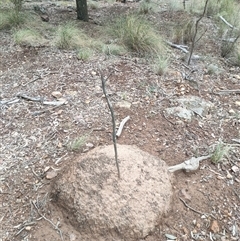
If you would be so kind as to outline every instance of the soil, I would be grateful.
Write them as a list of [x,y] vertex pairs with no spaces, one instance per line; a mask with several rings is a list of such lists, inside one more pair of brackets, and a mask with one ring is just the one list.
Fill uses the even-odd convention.
[[[111,74],[107,83],[107,91],[114,108],[117,125],[127,116],[131,118],[126,124],[122,134],[118,139],[118,144],[134,145],[166,162],[168,166],[176,165],[194,156],[208,155],[220,140],[232,147],[227,156],[220,162],[215,164],[209,159],[201,162],[200,169],[191,174],[181,171],[174,173],[173,189],[174,193],[171,210],[154,232],[145,237],[146,241],[171,239],[170,234],[180,240],[240,240],[240,178],[239,174],[240,160],[240,99],[239,95],[240,83],[240,67],[231,66],[225,59],[220,57],[220,44],[218,40],[216,27],[211,19],[205,18],[202,23],[208,30],[196,46],[195,54],[201,56],[201,60],[193,60],[189,67],[183,60],[185,54],[177,49],[168,49],[171,53],[171,63],[167,72],[162,76],[156,75],[146,60],[128,55],[115,57],[97,53],[88,61],[78,60],[75,51],[60,50],[52,46],[18,46],[13,43],[11,31],[0,31],[0,101],[1,113],[0,126],[1,130],[0,161],[1,184],[0,189],[0,241],[40,240],[80,240],[78,231],[72,227],[54,203],[54,199],[50,196],[54,174],[66,169],[74,159],[84,155],[93,147],[112,144],[112,126],[110,113],[101,88],[99,66],[106,78]],[[175,99],[181,96],[198,96],[214,104],[205,117],[195,115],[190,121],[167,115],[165,109],[176,105]],[[102,23],[110,15],[125,12],[138,7],[139,3],[129,2],[125,4],[99,2],[99,8],[90,10],[90,23],[81,23],[82,28],[94,37]],[[149,14],[149,19],[154,22],[163,36],[172,41],[172,26],[186,16],[183,11],[175,12],[164,10],[166,6],[162,4],[163,11]],[[76,18],[74,11],[70,11],[62,2],[40,2],[51,12],[49,24],[57,25],[63,21]],[[51,93],[59,91],[66,103],[58,106],[43,105],[44,101],[57,101]],[[72,152],[73,140],[80,137],[84,139],[82,147]],[[42,99],[37,102],[18,97],[19,94]],[[208,68],[210,64],[216,65],[220,72],[209,73]],[[118,107],[118,103],[124,100],[131,104],[130,108]],[[223,94],[219,90],[239,90]],[[74,1],[67,4],[74,6]],[[47,176],[51,171],[53,175]]]

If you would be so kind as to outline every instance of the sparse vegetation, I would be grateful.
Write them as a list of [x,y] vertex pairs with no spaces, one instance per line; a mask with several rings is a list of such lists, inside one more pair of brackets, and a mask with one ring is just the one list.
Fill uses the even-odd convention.
[[81,48],[78,50],[77,57],[79,59],[85,61],[89,59],[93,54],[93,51],[91,49],[87,48]]
[[86,143],[87,139],[87,136],[83,136],[79,137],[75,139],[67,145],[67,149],[71,151],[81,151]]
[[145,0],[141,1],[141,2],[139,6],[139,13],[142,14],[147,14],[151,11],[153,10],[152,4],[151,4],[150,0]]
[[214,151],[211,157],[211,161],[215,164],[216,164],[222,161],[225,156],[229,156],[228,155],[231,148],[230,146],[225,144],[221,142],[219,142],[216,146]]
[[155,62],[153,66],[154,72],[159,75],[163,75],[166,72],[169,65],[169,57],[165,56],[158,56],[155,60]]
[[105,53],[107,55],[122,55],[126,53],[127,52],[125,48],[122,46],[114,44],[110,44],[108,45],[104,45],[102,49],[103,53]]
[[88,8],[91,9],[98,9],[98,3],[95,1],[88,1]]

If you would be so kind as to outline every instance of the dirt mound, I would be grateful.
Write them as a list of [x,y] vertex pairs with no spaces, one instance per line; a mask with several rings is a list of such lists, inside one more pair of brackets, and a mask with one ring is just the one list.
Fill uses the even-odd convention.
[[73,161],[66,172],[55,182],[53,195],[57,205],[62,209],[65,216],[75,228],[78,231],[89,240],[99,240],[118,239],[135,240],[144,237],[154,230],[155,226],[159,224],[163,215],[169,210],[172,193],[170,178],[165,162],[141,150],[134,146],[118,145],[119,162],[121,174],[121,179],[118,179],[114,158],[114,152],[112,144],[111,146],[101,147],[96,148],[85,156]]

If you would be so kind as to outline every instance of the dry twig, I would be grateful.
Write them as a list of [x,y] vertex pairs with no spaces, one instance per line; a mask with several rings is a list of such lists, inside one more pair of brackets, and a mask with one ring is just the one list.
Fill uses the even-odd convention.
[[63,238],[62,232],[59,228],[58,225],[60,224],[58,223],[55,225],[52,221],[47,218],[42,214],[41,213],[38,208],[35,202],[33,200],[32,202],[33,206],[34,206],[37,211],[37,212],[40,216],[51,224],[54,228],[55,229],[57,230],[61,238],[61,240],[65,240]]
[[116,138],[116,126],[114,112],[111,104],[109,100],[108,96],[106,92],[106,89],[105,84],[109,77],[110,77],[111,73],[110,74],[105,80],[104,77],[101,71],[99,70],[101,78],[102,83],[102,87],[103,91],[105,97],[109,108],[111,113],[113,126],[113,130],[112,134],[114,147],[115,157],[116,167],[117,165],[118,176],[120,179],[120,171],[118,161],[117,151]]

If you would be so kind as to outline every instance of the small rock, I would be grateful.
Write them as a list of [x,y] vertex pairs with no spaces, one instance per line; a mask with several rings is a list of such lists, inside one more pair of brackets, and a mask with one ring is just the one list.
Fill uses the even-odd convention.
[[70,241],[75,241],[76,240],[76,236],[72,233],[69,235]]
[[231,168],[234,173],[235,171],[235,173],[239,171],[239,167],[238,167],[234,165],[235,166],[231,166],[233,167]]
[[131,103],[126,101],[121,101],[116,103],[116,107],[130,109],[131,107]]
[[30,231],[32,227],[31,226],[27,226],[26,225],[25,230]]
[[227,177],[228,179],[232,179],[233,177],[227,170]]
[[188,229],[185,227],[183,227],[183,231],[185,235],[188,235],[189,233]]
[[90,143],[86,143],[86,147],[91,148],[95,147],[94,146],[94,144]]
[[240,106],[240,101],[236,101],[235,104],[239,106]]
[[228,112],[230,113],[228,114],[235,114],[235,111],[232,109],[231,108]]
[[53,91],[51,94],[52,96],[58,99],[62,97],[62,93],[58,91]]
[[190,201],[191,200],[191,196],[187,193],[187,189],[182,189],[181,188],[180,193],[184,198],[185,199],[189,200]]
[[94,71],[92,71],[91,74],[93,76],[95,76],[97,73]]
[[51,179],[57,176],[57,172],[54,170],[50,170],[52,171],[48,171],[46,174],[46,179]]
[[171,240],[176,240],[178,238],[170,234],[165,234],[166,238],[170,239]]
[[210,226],[210,231],[214,232],[212,233],[216,233],[220,232],[220,228],[218,222],[215,220],[213,220]]
[[49,16],[47,15],[41,15],[41,17],[42,21],[47,22],[49,22]]

